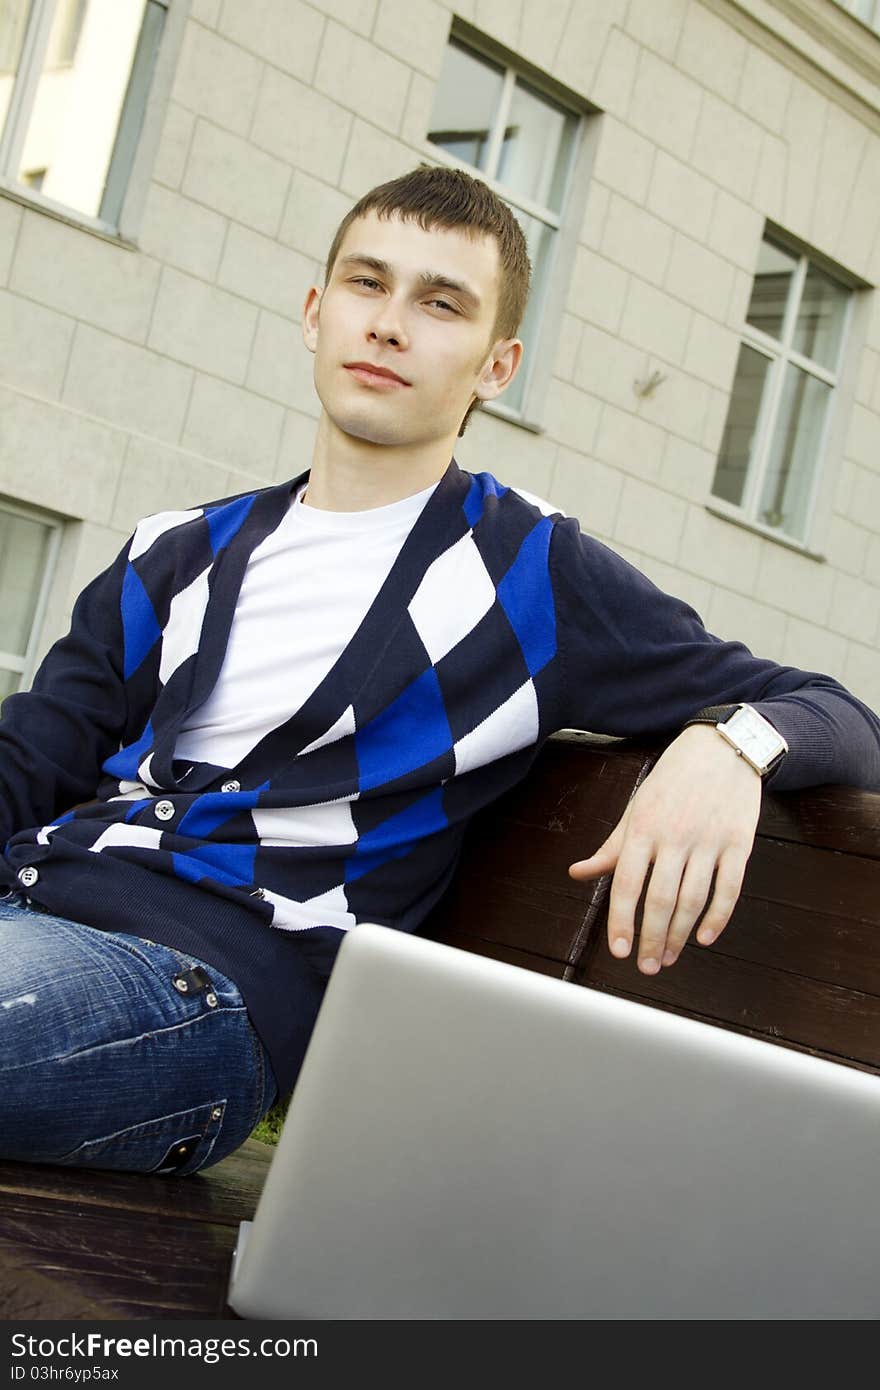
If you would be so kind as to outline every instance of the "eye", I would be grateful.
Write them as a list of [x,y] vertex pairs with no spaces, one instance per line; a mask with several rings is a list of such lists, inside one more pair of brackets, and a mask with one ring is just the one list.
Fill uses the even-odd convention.
[[436,298],[428,301],[430,304],[439,306],[440,308],[445,309],[455,314],[459,312],[453,305],[444,300]]
[[363,285],[369,288],[381,288],[378,281],[369,277],[355,277],[352,282],[353,283]]

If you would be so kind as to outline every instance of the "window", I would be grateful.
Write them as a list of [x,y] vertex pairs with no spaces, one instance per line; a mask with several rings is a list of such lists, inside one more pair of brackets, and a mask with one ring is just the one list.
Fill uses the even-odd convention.
[[60,536],[60,524],[7,502],[0,505],[0,700],[30,683],[36,661],[36,646]]
[[169,0],[0,0],[0,185],[17,190],[55,208],[68,209],[104,231],[116,229]]
[[449,41],[437,88],[427,139],[446,154],[447,162],[476,171],[509,204],[524,231],[533,268],[531,296],[520,334],[527,349],[523,366],[501,401],[492,405],[501,413],[521,418],[531,371],[538,357],[535,347],[547,284],[574,158],[580,117],[518,74],[515,69],[490,58],[454,36]]
[[806,540],[852,296],[850,289],[804,255],[800,255],[769,235],[762,243],[738,359],[732,394],[712,491],[735,515],[804,545]]
[[839,5],[880,35],[880,0],[836,0]]

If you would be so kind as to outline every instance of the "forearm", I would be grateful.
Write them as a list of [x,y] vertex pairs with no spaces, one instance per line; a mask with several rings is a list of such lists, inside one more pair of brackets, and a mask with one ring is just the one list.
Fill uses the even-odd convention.
[[880,718],[843,688],[829,681],[826,686],[811,685],[790,694],[753,702],[755,707],[772,723],[787,741],[789,748],[778,769],[767,777],[766,784],[776,792],[832,783],[880,792]]

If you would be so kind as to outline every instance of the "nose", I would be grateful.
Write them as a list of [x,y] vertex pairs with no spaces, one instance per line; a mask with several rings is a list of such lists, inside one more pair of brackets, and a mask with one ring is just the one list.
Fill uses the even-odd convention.
[[407,338],[403,320],[402,305],[392,294],[377,303],[368,332],[368,339],[372,342],[378,342],[397,347],[407,347]]

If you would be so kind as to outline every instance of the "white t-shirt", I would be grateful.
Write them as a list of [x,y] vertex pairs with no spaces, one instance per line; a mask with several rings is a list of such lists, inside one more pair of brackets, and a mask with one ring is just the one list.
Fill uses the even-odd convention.
[[435,489],[436,485],[389,505],[358,512],[330,512],[302,504],[306,484],[299,489],[282,523],[252,552],[240,591],[225,657],[217,683],[205,703],[190,713],[178,736],[174,757],[234,768],[266,734],[289,719],[300,708],[326,676],[356,632],[384,582],[408,534]]

